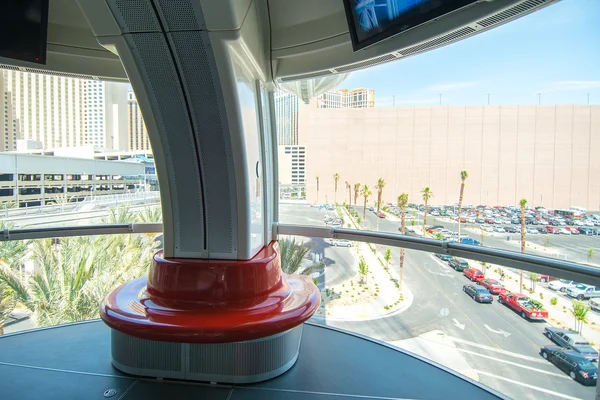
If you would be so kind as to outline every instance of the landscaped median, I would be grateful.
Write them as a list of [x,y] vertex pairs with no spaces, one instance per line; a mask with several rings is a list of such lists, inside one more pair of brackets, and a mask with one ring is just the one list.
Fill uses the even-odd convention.
[[[323,288],[321,292],[322,300],[321,305],[314,318],[323,318],[342,321],[366,321],[386,317],[400,313],[407,309],[412,303],[413,298],[412,294],[405,284],[399,284],[397,273],[387,266],[386,261],[379,255],[374,245],[365,243],[356,243],[353,248],[354,260],[358,266],[358,273],[351,278],[337,285]],[[350,216],[348,212],[340,207],[338,211],[343,217],[345,221],[350,221],[353,227],[359,227]]]

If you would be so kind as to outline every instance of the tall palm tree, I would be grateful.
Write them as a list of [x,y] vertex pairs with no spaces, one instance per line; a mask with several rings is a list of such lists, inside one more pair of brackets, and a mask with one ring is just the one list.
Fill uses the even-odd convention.
[[375,187],[378,191],[377,206],[377,213],[379,213],[381,206],[382,199],[382,195],[383,187],[384,189],[386,183],[384,179],[383,178],[379,178],[377,183],[375,186]]
[[345,188],[348,189],[349,196],[348,203],[348,209],[350,208],[351,204],[351,200],[350,185],[348,181],[345,181]]
[[338,205],[337,204],[337,192],[338,182],[340,177],[338,173],[334,173],[333,177],[334,181],[334,204]]
[[370,189],[367,185],[364,185],[361,190],[360,193],[364,198],[363,220],[363,227],[366,221],[366,216],[367,202],[368,198],[372,193]]
[[8,286],[3,283],[0,283],[0,335],[4,334],[3,333],[3,327],[6,320],[14,309],[16,304],[15,299],[11,291]]
[[[405,208],[408,203],[408,193],[403,193],[397,197],[397,204],[400,208],[401,212],[401,234],[404,235],[405,233]],[[402,284],[403,272],[403,267],[405,255],[405,249],[401,247],[400,253],[400,257],[399,264],[400,262],[399,273],[399,281],[400,285]]]
[[[299,272],[306,257],[311,248],[308,243],[298,242],[297,243],[296,238],[282,238],[278,239],[280,254],[282,271],[287,274],[295,274]],[[315,271],[315,266],[311,266],[302,270],[302,274],[309,274]]]
[[464,170],[460,172],[461,180],[460,193],[459,197],[458,210],[458,239],[460,243],[461,220],[460,222],[461,216],[461,212],[463,200],[465,184],[465,182],[468,177],[468,171]]
[[423,233],[425,233],[425,229],[427,220],[428,208],[428,201],[433,197],[433,193],[429,187],[426,187],[422,190],[421,191],[425,206],[423,222]]
[[317,195],[316,201],[318,204],[319,200],[319,177],[317,174],[316,179],[316,191]]
[[[525,213],[525,209],[528,201],[524,198],[519,201],[521,216],[520,214],[521,234],[521,253],[525,253],[526,241],[526,236]],[[521,289],[523,285],[523,272],[521,269],[520,274],[520,285],[519,289]]]
[[355,183],[354,186],[354,205],[356,209],[357,202],[360,192],[360,183]]

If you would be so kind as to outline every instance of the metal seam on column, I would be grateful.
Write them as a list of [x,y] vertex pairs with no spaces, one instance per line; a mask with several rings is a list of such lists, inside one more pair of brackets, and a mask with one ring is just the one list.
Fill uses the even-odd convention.
[[165,23],[162,19],[162,13],[158,13],[158,7],[155,3],[156,0],[151,0],[150,3],[155,14],[161,30],[159,33],[163,35],[165,43],[171,57],[183,96],[189,123],[192,129],[194,147],[198,163],[200,170],[198,175],[200,182],[200,191],[202,195],[202,209],[203,219],[202,223],[203,227],[203,241],[204,249],[202,250],[208,251],[207,231],[208,232],[206,205],[206,200],[205,185],[203,175],[203,170],[202,159],[196,134],[197,132],[190,108],[190,103],[181,74],[181,69],[174,52],[165,27]]
[[78,236],[103,235],[119,234],[152,233],[162,233],[162,223],[135,223],[133,224],[111,224],[101,225],[81,226],[38,228],[27,228],[5,229],[4,235],[0,237],[0,242],[30,239],[52,238]]

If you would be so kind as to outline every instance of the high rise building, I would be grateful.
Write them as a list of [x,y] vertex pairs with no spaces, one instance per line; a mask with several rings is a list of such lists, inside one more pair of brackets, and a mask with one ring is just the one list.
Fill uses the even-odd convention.
[[277,131],[278,145],[298,145],[298,97],[279,90],[275,92],[275,104],[276,126]]
[[279,170],[278,168],[279,184],[282,186],[304,186],[306,183],[305,167],[306,153],[306,147],[301,145],[280,145],[278,148],[278,158]]
[[0,151],[9,151],[16,150],[16,139],[24,139],[38,141],[45,147],[71,147],[84,145],[85,119],[83,103],[85,86],[85,81],[79,79],[57,76],[22,72],[15,70],[0,70],[0,74],[2,82],[1,86],[2,116],[4,132],[0,141]]
[[128,90],[128,106],[128,145],[130,151],[151,150],[151,148],[145,124],[136,97],[132,90]]
[[85,82],[85,122],[86,144],[107,149],[122,150],[128,150],[127,91],[127,85],[122,83],[89,80]]
[[0,94],[2,101],[2,105],[0,108],[0,125],[4,133],[0,135],[0,151],[11,151],[16,150],[17,139],[20,139],[20,133],[18,129],[18,125],[19,121],[16,119],[13,107],[12,97],[9,92],[6,91],[4,74],[0,73]]
[[375,95],[373,89],[359,88],[351,90],[347,89],[331,90],[318,96],[316,100],[317,104],[317,108],[373,108]]

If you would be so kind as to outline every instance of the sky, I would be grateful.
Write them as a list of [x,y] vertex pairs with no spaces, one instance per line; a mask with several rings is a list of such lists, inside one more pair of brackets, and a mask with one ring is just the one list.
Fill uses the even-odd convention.
[[375,89],[376,107],[415,105],[438,105],[441,97],[442,104],[453,105],[470,105],[487,104],[489,95],[490,104],[537,104],[541,99],[541,104],[588,104],[588,92],[590,104],[600,104],[600,0],[563,0],[541,10],[470,38],[431,51],[364,70],[353,72],[338,88],[351,88],[365,87]]

